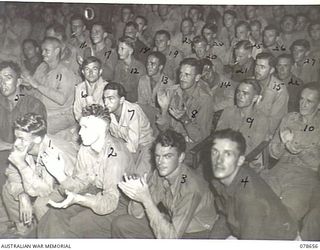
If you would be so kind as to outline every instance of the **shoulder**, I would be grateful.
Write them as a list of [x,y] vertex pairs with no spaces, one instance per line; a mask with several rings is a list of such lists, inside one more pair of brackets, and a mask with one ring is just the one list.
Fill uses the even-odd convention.
[[198,174],[192,169],[189,167],[184,165],[181,171],[177,181],[179,181],[181,189],[185,190],[188,194],[196,194],[201,196],[205,194],[209,189],[209,182],[205,181],[203,177]]

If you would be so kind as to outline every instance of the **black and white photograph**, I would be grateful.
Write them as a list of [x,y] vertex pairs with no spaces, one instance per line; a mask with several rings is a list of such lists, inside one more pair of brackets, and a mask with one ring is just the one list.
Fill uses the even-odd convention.
[[[1,249],[38,248],[73,248],[67,240],[91,239],[119,239],[143,240],[150,239],[174,239],[177,248],[179,242],[208,243],[207,247],[215,247],[210,242],[232,242],[235,249],[237,240],[268,242],[296,242],[295,249],[318,249],[320,239],[320,4],[296,5],[291,4],[263,5],[230,4],[218,2],[177,4],[169,2],[153,3],[63,2],[10,2],[0,2],[0,229]],[[149,248],[161,241],[151,241]],[[30,243],[51,242],[34,246]],[[106,249],[98,244],[93,249]],[[22,245],[20,240],[27,240],[28,244]]]

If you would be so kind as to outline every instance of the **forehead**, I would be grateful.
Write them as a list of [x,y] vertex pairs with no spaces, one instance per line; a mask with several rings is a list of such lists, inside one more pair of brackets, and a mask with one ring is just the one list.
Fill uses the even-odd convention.
[[229,139],[225,138],[221,139],[214,139],[213,143],[212,148],[217,150],[220,151],[231,151],[239,153],[238,146],[239,145],[235,142]]
[[33,43],[28,41],[24,43],[23,46],[26,47],[35,47]]
[[84,25],[83,21],[80,19],[75,19],[71,21],[72,25],[76,26],[80,26]]
[[135,20],[135,21],[137,24],[141,24],[141,23],[145,24],[145,22],[143,18],[137,17]]
[[213,31],[212,30],[208,28],[204,28],[203,33],[213,33]]
[[14,133],[16,138],[20,138],[29,139],[33,138],[33,135],[31,133],[27,133],[27,132],[16,129],[15,128]]
[[242,25],[238,26],[236,30],[239,31],[249,30],[247,29],[249,28],[245,25]]
[[111,97],[115,97],[119,98],[118,91],[116,90],[110,89],[106,89],[108,90],[105,90],[103,94],[104,98]]
[[192,26],[191,21],[187,20],[185,20],[182,22],[182,26],[191,26],[191,24]]
[[95,24],[92,26],[92,30],[99,30],[103,31],[103,29],[102,25],[98,24]]
[[269,65],[269,60],[267,59],[257,59],[256,61],[256,65],[270,66]]
[[284,22],[290,22],[295,23],[295,21],[293,17],[285,17],[283,21]]
[[93,128],[100,126],[105,123],[104,120],[101,119],[92,115],[84,117],[82,117],[79,122],[80,126],[91,127],[95,127]]
[[156,40],[168,40],[167,36],[164,34],[157,34],[155,37]]
[[192,74],[195,74],[195,67],[191,65],[185,64],[181,66],[180,71],[181,72]]
[[155,154],[158,155],[162,155],[171,154],[169,153],[174,154],[178,154],[177,148],[169,146],[163,146],[159,143],[157,143],[155,149]]
[[315,90],[309,89],[307,88],[303,90],[301,94],[301,97],[311,100],[315,102],[320,101],[320,97],[318,92]]
[[264,34],[272,35],[271,34],[275,35],[276,34],[276,30],[272,29],[268,29],[270,30],[266,30],[265,29]]
[[250,50],[248,49],[246,49],[242,46],[236,49],[235,50],[236,53],[241,54],[245,54],[250,53]]
[[55,47],[53,43],[48,41],[47,41],[43,43],[42,43],[41,47],[47,49],[54,49]]
[[124,49],[128,49],[131,47],[129,46],[123,42],[119,42],[118,48],[119,47]]
[[10,67],[5,67],[7,68],[2,68],[4,69],[0,70],[0,74],[3,75],[7,75],[16,76],[16,72]]
[[131,26],[126,26],[125,29],[125,31],[130,31],[128,30],[132,31],[136,30],[134,26],[135,25],[129,25]]
[[237,91],[248,92],[253,92],[253,86],[249,84],[245,83],[240,83],[240,84],[237,89]]
[[206,45],[207,45],[205,41],[200,41],[202,42],[194,43],[194,47],[199,47],[197,48],[202,47],[206,47]]
[[303,46],[299,45],[294,45],[293,48],[293,50],[297,50],[302,51],[307,49]]
[[291,59],[287,58],[282,57],[284,58],[279,58],[277,64],[291,64]]
[[100,64],[97,62],[92,62],[84,66],[84,68],[100,68]]
[[158,63],[159,61],[159,59],[153,55],[150,55],[147,60],[148,60],[148,62]]

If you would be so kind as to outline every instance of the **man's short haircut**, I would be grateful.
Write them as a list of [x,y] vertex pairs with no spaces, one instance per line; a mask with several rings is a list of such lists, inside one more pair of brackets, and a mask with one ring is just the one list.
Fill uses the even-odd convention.
[[192,41],[192,46],[194,46],[196,44],[203,43],[207,44],[207,42],[205,38],[205,37],[198,35],[199,36],[195,36]]
[[276,58],[269,52],[262,52],[258,54],[257,53],[256,59],[256,63],[258,59],[268,60],[268,62],[269,66],[274,67],[276,66]]
[[290,51],[293,51],[294,46],[301,46],[305,48],[306,50],[310,50],[310,42],[308,40],[304,39],[298,39],[296,40],[292,43],[290,47]]
[[99,104],[91,104],[93,105],[88,105],[83,108],[82,109],[82,117],[94,116],[95,117],[102,119],[107,122],[110,123],[111,121],[110,114],[108,108],[105,107]]
[[306,13],[305,13],[300,12],[296,14],[296,19],[299,19],[297,18],[301,16],[305,18],[306,18],[307,22],[309,19]]
[[226,10],[225,12],[224,10],[223,16],[227,14],[233,16],[236,20],[237,16],[237,13],[233,10]]
[[123,37],[119,38],[119,43],[123,43],[127,45],[129,47],[134,50],[135,46],[135,40],[132,38],[128,36],[121,36]]
[[244,137],[241,132],[232,130],[233,129],[227,128],[229,129],[225,129],[214,132],[212,142],[214,143],[215,140],[220,139],[228,139],[237,144],[237,147],[239,151],[240,155],[245,155],[246,147],[246,141]]
[[110,82],[104,87],[103,94],[106,90],[110,89],[108,90],[117,90],[118,95],[121,99],[121,97],[126,97],[126,91],[123,85],[117,82]]
[[84,67],[91,63],[96,62],[97,64],[98,62],[100,69],[102,64],[100,59],[96,57],[92,56],[88,56],[90,57],[86,57],[83,61],[82,65],[81,66],[82,69],[84,69]]
[[320,26],[320,21],[315,21],[311,22],[308,26],[308,32],[310,35],[311,30],[313,26],[318,25]]
[[302,88],[300,93],[303,93],[301,92],[305,89],[309,89],[313,91],[316,91],[318,95],[318,101],[320,101],[320,87],[318,82],[309,82],[311,83],[304,84]]
[[50,30],[51,29],[56,33],[60,35],[61,35],[63,41],[65,41],[66,37],[65,28],[62,24],[56,22],[47,26],[46,31]]
[[104,32],[107,32],[106,25],[104,22],[101,21],[97,21],[93,23],[92,22],[91,29],[94,25],[101,26]]
[[29,38],[25,39],[24,39],[22,43],[22,47],[23,46],[27,43],[31,43],[35,48],[39,48],[40,50],[40,46],[36,40]]
[[72,21],[77,20],[81,20],[84,25],[86,25],[85,19],[84,19],[83,15],[77,14],[75,14],[71,16],[70,23],[72,23]]
[[155,37],[158,35],[165,35],[169,41],[171,39],[171,35],[170,34],[167,30],[159,30],[155,33]]
[[27,133],[31,133],[33,135],[43,137],[47,134],[47,123],[44,117],[41,115],[33,113],[28,113],[20,117],[14,122],[14,126],[13,126],[15,130],[19,130]]
[[148,21],[147,18],[141,15],[137,15],[139,16],[136,16],[135,20],[139,18],[143,20],[144,21],[144,25],[147,26],[148,25]]
[[248,22],[244,21],[240,20],[242,21],[237,22],[235,26],[235,31],[241,26],[245,26],[249,32],[250,30],[250,26]]
[[238,86],[237,89],[240,85],[240,84],[244,83],[245,84],[251,85],[253,89],[257,95],[261,95],[260,94],[262,90],[261,85],[256,81],[258,80],[252,79],[246,79],[242,81],[241,82]]
[[184,58],[180,63],[180,68],[184,65],[188,65],[194,67],[195,69],[195,74],[197,75],[202,74],[202,68],[199,62],[196,58]]
[[21,75],[21,69],[19,65],[15,62],[11,61],[1,61],[0,64],[0,71],[4,69],[9,67],[10,68],[16,73],[17,77],[20,77]]
[[250,28],[254,26],[259,26],[260,31],[262,27],[262,26],[261,22],[258,20],[254,20],[249,23]]
[[295,63],[294,62],[294,60],[292,54],[284,53],[280,54],[278,57],[277,55],[276,62],[278,63],[280,59],[286,59],[290,60],[291,64]]
[[183,154],[186,150],[186,143],[185,139],[183,135],[179,133],[174,131],[174,130],[169,129],[159,134],[156,139],[155,139],[153,148],[155,149],[156,145],[159,144],[164,147],[172,147],[177,149],[179,156],[182,152]]
[[293,23],[296,24],[296,20],[294,16],[289,14],[284,15],[281,19],[280,24],[282,25],[287,19],[291,19],[295,22]]
[[130,21],[125,24],[125,28],[130,27],[134,27],[137,31],[139,28],[139,27],[137,23],[132,21]]
[[214,33],[215,34],[217,34],[218,30],[218,28],[216,24],[210,23],[208,23],[204,25],[202,29],[201,33],[203,36],[204,29],[208,29]]
[[237,42],[234,47],[234,51],[235,50],[242,48],[246,50],[246,51],[250,51],[248,50],[252,51],[253,47],[250,41],[248,40],[242,40],[238,42]]
[[54,44],[54,45],[56,48],[60,48],[60,52],[61,52],[62,46],[62,44],[60,40],[54,37],[45,37],[43,41],[42,42],[43,45],[46,41],[47,42]]
[[159,64],[163,66],[164,67],[166,63],[166,57],[162,52],[156,51],[151,52],[148,56],[148,58],[152,56],[156,57],[159,60]]
[[276,34],[276,36],[279,36],[279,30],[277,26],[270,24],[272,25],[268,25],[264,28],[263,33],[263,34],[268,30],[274,30]]
[[203,73],[204,66],[209,66],[212,70],[213,65],[212,61],[210,59],[206,58],[201,58],[203,59],[198,60],[199,66],[200,64],[201,72]]

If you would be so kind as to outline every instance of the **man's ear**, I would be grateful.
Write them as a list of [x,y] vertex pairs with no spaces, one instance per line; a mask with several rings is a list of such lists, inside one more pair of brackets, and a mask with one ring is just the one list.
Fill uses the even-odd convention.
[[242,166],[244,164],[245,160],[245,156],[243,155],[241,155],[238,160],[237,165],[238,166]]
[[252,103],[257,103],[258,99],[259,101],[260,95],[256,94],[253,98]]
[[55,55],[59,55],[60,51],[60,48],[58,47],[54,50],[55,54]]
[[108,33],[106,32],[103,33],[103,37],[105,40],[108,36]]
[[183,153],[185,152],[181,153],[179,157],[178,162],[181,163],[184,161],[185,157],[185,153]]
[[125,100],[125,97],[122,96],[120,99],[120,104],[122,105]]
[[171,40],[168,40],[167,43],[168,46],[170,46],[171,42]]
[[164,66],[163,65],[159,65],[159,71],[161,72],[162,71]]
[[195,78],[195,80],[197,83],[200,79],[202,75],[201,74],[197,74]]
[[270,75],[274,73],[275,72],[275,68],[273,66],[270,71]]
[[41,143],[42,139],[40,136],[36,136],[38,137],[35,137],[34,141],[33,139],[34,143],[39,144]]
[[21,77],[20,76],[17,80],[17,83],[16,88],[20,88],[18,87],[22,84],[22,80],[23,81]]
[[142,31],[145,31],[147,29],[148,25],[144,25],[142,29]]

